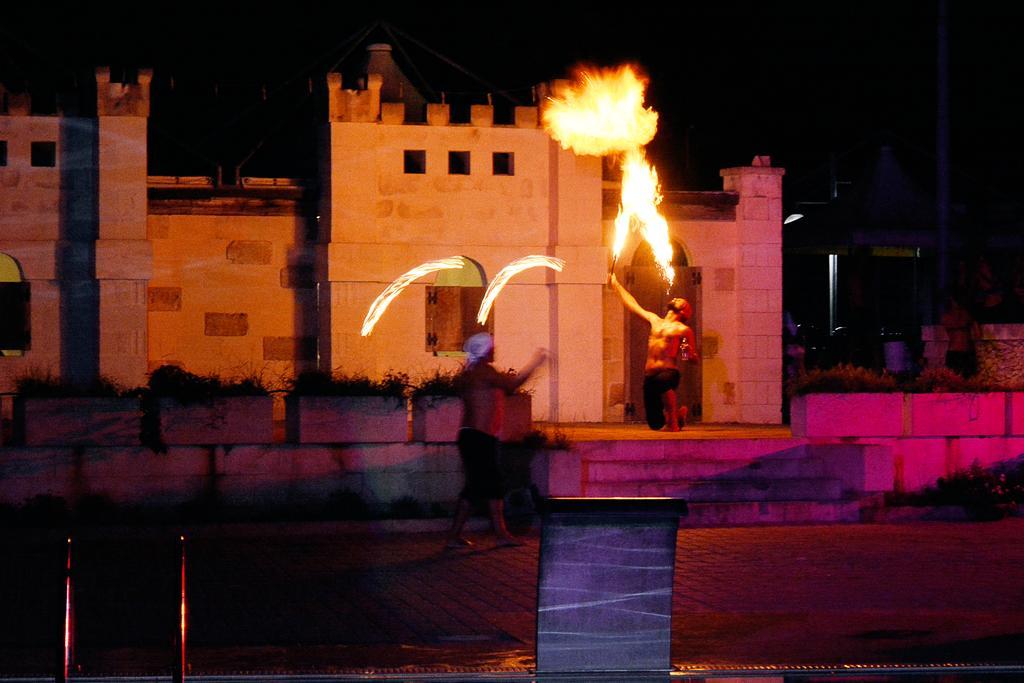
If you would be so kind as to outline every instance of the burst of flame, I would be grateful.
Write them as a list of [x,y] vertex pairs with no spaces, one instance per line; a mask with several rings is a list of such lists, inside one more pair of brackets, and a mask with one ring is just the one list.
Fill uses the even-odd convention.
[[646,145],[656,134],[658,114],[642,105],[646,81],[638,76],[630,66],[624,66],[616,69],[603,69],[594,72],[579,70],[575,84],[559,86],[543,108],[542,116],[545,128],[564,149],[570,149],[578,154],[600,156],[625,152]]
[[511,262],[500,270],[488,286],[485,293],[478,311],[477,322],[482,325],[486,323],[494,300],[503,288],[513,276],[524,270],[535,267],[546,267],[561,272],[565,264],[563,259],[542,255],[527,255]]
[[579,71],[573,84],[560,87],[545,104],[542,116],[545,128],[562,147],[581,155],[617,155],[623,171],[622,193],[613,242],[613,259],[618,259],[630,230],[637,230],[650,245],[663,276],[670,286],[674,278],[671,243],[669,239],[667,222],[656,209],[662,200],[656,171],[645,159],[643,148],[653,137],[657,129],[657,112],[643,106],[644,92],[647,82],[628,66],[592,72]]
[[659,212],[657,208],[662,199],[656,170],[646,160],[642,150],[637,149],[624,154],[620,211],[615,221],[616,231],[613,254],[617,257],[620,253],[630,225],[636,226],[653,251],[656,262],[665,280],[671,285],[674,279],[673,256],[667,221]]
[[462,268],[464,263],[462,258],[458,256],[453,256],[424,263],[410,270],[389,284],[374,301],[371,305],[364,319],[361,331],[361,336],[368,336],[371,332],[379,319],[394,298],[411,283],[424,275],[441,270]]

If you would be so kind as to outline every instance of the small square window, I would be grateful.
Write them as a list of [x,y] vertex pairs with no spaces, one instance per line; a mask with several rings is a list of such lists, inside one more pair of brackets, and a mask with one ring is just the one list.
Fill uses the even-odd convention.
[[470,175],[470,152],[466,151],[449,151],[449,157],[448,170],[450,175]]
[[404,173],[409,174],[426,174],[426,154],[425,150],[404,150]]
[[493,175],[500,175],[509,176],[514,175],[514,153],[510,152],[493,152]]
[[56,167],[56,142],[31,142],[31,165],[34,167]]
[[3,140],[0,140],[0,166],[6,166],[8,162],[7,161],[7,141]]

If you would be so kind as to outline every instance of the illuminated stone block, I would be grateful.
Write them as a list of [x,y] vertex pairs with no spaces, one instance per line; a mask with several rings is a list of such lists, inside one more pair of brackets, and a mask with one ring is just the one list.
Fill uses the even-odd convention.
[[15,441],[26,446],[135,446],[140,445],[141,411],[138,398],[97,397],[24,398],[16,396],[14,403]]
[[368,396],[288,396],[286,400],[286,431],[289,442],[306,444],[323,443],[373,443],[404,442],[408,440],[408,412],[405,400],[392,397]]
[[271,443],[273,431],[273,399],[269,396],[234,396],[218,398],[207,402],[183,404],[174,399],[165,398],[159,400],[160,433],[164,443],[170,445],[218,445]]
[[903,395],[899,393],[861,393],[833,394],[821,393],[794,397],[791,402],[791,425],[793,437],[889,436],[894,438],[903,434]]
[[997,436],[1005,434],[1005,393],[935,393],[933,394],[909,394],[911,427],[910,436]]
[[413,441],[434,442],[453,442],[457,440],[457,434],[461,423],[463,412],[461,399],[455,397],[433,396],[421,396],[413,399],[412,410]]

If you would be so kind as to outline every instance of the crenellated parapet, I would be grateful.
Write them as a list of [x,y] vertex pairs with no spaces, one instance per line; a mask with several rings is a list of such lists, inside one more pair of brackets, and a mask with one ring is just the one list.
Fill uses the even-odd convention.
[[[327,75],[327,79],[329,110],[329,122],[376,122],[381,120],[381,89],[384,80],[380,74],[368,74],[365,89],[344,89],[340,73],[332,72]],[[389,113],[394,113],[395,109],[393,105],[389,107]]]
[[112,81],[109,67],[97,67],[96,72],[97,98],[97,115],[102,116],[125,116],[148,117],[150,106],[150,86],[152,78],[152,69],[139,69],[136,83],[116,82]]
[[[382,74],[371,73],[366,77],[366,88],[344,89],[341,73],[327,73],[328,108],[329,122],[376,122],[395,125],[410,123],[406,120],[406,106],[404,102],[384,101],[382,93],[384,83]],[[498,124],[495,120],[495,107],[490,104],[475,104],[470,107],[469,123],[453,123],[451,119],[451,105],[443,102],[426,103],[426,124],[430,126],[447,126],[451,125],[479,127],[509,126],[508,122]],[[539,114],[537,106],[516,106],[514,112],[514,119],[511,125],[518,128],[537,128],[539,124]]]

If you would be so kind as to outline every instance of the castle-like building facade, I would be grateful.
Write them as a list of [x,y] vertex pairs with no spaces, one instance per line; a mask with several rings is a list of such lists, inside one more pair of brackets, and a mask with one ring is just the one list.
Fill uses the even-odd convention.
[[[353,89],[334,72],[327,77],[329,108],[320,139],[319,176],[314,179],[244,178],[225,188],[212,178],[151,176],[146,173],[150,72],[141,70],[136,83],[112,82],[109,70],[98,68],[96,117],[30,115],[26,100],[5,92],[0,117],[0,392],[11,392],[18,377],[43,371],[82,383],[101,375],[130,386],[142,384],[151,369],[172,362],[193,372],[259,376],[282,384],[302,370],[315,368],[379,376],[391,371],[417,376],[458,366],[462,339],[480,329],[474,321],[481,291],[503,266],[524,255],[539,254],[565,259],[563,272],[538,267],[516,275],[497,299],[487,326],[495,334],[499,367],[519,367],[538,346],[551,350],[551,363],[532,381],[534,418],[559,422],[621,421],[637,417],[647,325],[627,314],[606,281],[611,261],[609,246],[618,198],[617,182],[603,178],[601,159],[565,152],[541,129],[537,107],[516,107],[511,122],[496,124],[493,106],[475,104],[466,123],[452,123],[448,104],[425,103],[425,122],[411,122],[408,100],[392,96],[396,68],[372,68],[390,58],[379,44],[365,80]],[[676,290],[694,300],[702,361],[683,382],[692,414],[710,422],[776,423],[781,420],[782,171],[758,156],[749,167],[723,169],[720,192],[666,192],[662,210],[668,219],[681,273]],[[450,256],[463,257],[463,267],[420,278],[395,299],[368,337],[359,333],[369,305],[389,283],[419,263]],[[621,278],[645,306],[656,307],[668,296],[642,245],[634,239],[617,262]]]

